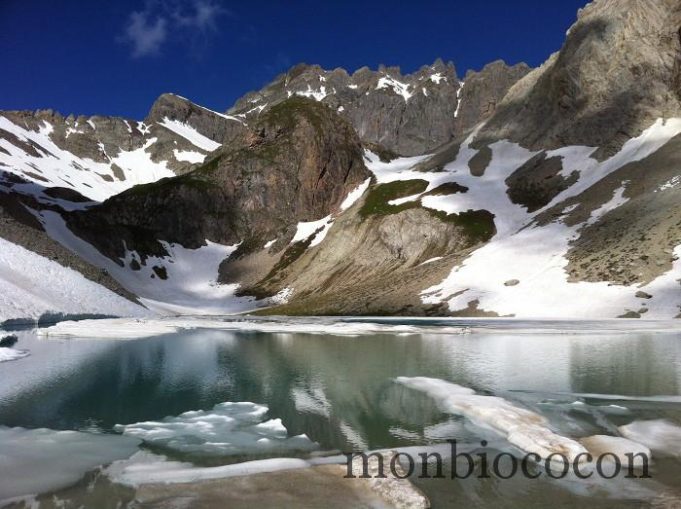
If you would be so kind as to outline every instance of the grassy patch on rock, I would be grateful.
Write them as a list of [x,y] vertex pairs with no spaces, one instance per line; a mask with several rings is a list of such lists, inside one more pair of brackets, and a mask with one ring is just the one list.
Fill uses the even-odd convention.
[[431,209],[426,209],[433,215],[443,221],[452,223],[463,229],[465,235],[470,241],[470,245],[473,245],[489,241],[496,232],[496,228],[494,222],[494,215],[490,212],[486,210],[470,210],[456,214],[446,214],[445,212]]
[[421,193],[428,187],[428,182],[420,179],[412,179],[414,180],[398,181],[376,185],[371,188],[360,211],[361,217],[367,217],[371,215],[384,215],[397,213],[401,211],[419,205],[415,202],[409,202],[399,205],[389,205],[389,201]]

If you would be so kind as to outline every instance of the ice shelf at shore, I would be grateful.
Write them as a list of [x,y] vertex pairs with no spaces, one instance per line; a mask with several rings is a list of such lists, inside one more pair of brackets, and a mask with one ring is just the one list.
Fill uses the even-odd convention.
[[356,336],[386,333],[403,335],[414,334],[463,334],[469,332],[468,327],[430,327],[426,325],[399,325],[359,322],[300,320],[266,320],[230,319],[224,320],[183,317],[181,318],[134,319],[108,319],[73,321],[66,321],[37,331],[38,335],[50,337],[74,337],[116,339],[137,339],[173,333],[183,330],[200,329],[212,329],[239,332],[295,333],[314,334],[327,334],[349,336]]

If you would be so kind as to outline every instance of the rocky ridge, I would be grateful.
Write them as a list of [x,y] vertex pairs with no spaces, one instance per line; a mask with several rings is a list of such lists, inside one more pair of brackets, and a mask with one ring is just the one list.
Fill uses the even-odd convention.
[[414,73],[403,75],[398,67],[380,67],[374,72],[365,66],[351,74],[343,69],[325,70],[318,66],[301,64],[282,74],[260,91],[248,93],[229,110],[231,114],[248,120],[286,99],[295,95],[311,98],[329,106],[352,124],[363,142],[377,145],[402,156],[417,155],[429,152],[464,132],[492,114],[497,104],[515,82],[529,72],[529,67],[522,63],[510,67],[500,60],[484,67],[480,72],[469,71],[461,82],[453,64],[436,60],[431,66],[424,66]]

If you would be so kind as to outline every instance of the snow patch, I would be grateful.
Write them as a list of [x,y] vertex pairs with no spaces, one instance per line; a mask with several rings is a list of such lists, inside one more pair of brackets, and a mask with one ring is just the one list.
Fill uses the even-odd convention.
[[461,98],[461,94],[463,89],[464,83],[465,82],[459,82],[459,86],[456,93],[457,101],[457,106],[454,113],[454,117],[457,118],[459,114],[462,101]]
[[441,73],[434,73],[429,77],[430,81],[431,81],[436,84],[440,84],[441,81],[447,81],[447,78]]
[[400,95],[404,98],[405,102],[409,100],[413,95],[408,89],[409,85],[399,81],[388,75],[379,79],[377,84],[376,89],[377,90],[388,88],[392,89],[394,93]]
[[668,180],[657,189],[653,192],[658,192],[666,190],[676,188],[680,183],[681,185],[681,176],[675,176]]
[[324,99],[327,95],[326,88],[325,86],[321,86],[319,90],[313,90],[309,83],[307,90],[295,92],[296,95],[315,99],[316,101],[320,101]]
[[314,235],[314,237],[310,243],[309,247],[315,246],[322,242],[331,226],[333,223],[332,215],[330,215],[316,221],[304,222],[298,223],[296,233],[290,243],[305,241]]
[[269,298],[269,302],[273,305],[282,305],[288,303],[288,302],[294,291],[293,288],[286,287],[273,296]]
[[439,260],[443,258],[444,257],[439,256],[438,257],[434,257],[427,260],[418,265],[420,266],[428,264]]
[[196,129],[189,125],[176,120],[171,120],[166,117],[159,124],[187,140],[191,143],[204,151],[211,152],[215,150],[221,146],[221,144],[214,141],[199,133]]
[[355,189],[348,194],[340,206],[340,210],[344,211],[350,208],[365,192],[368,188],[372,178],[368,178],[361,184]]
[[201,163],[205,160],[206,155],[193,151],[182,151],[175,148],[173,152],[176,160],[182,162],[188,162],[192,164]]

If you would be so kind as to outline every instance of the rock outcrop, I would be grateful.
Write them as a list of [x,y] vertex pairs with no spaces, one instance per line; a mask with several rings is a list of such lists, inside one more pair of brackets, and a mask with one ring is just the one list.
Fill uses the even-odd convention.
[[599,157],[603,158],[616,152],[626,140],[638,135],[658,118],[666,118],[681,115],[681,4],[675,0],[596,0],[579,11],[577,21],[570,29],[563,47],[543,64],[514,85],[497,109],[497,113],[487,124],[480,134],[480,139],[511,139],[528,148],[547,149],[570,145],[600,146]]

